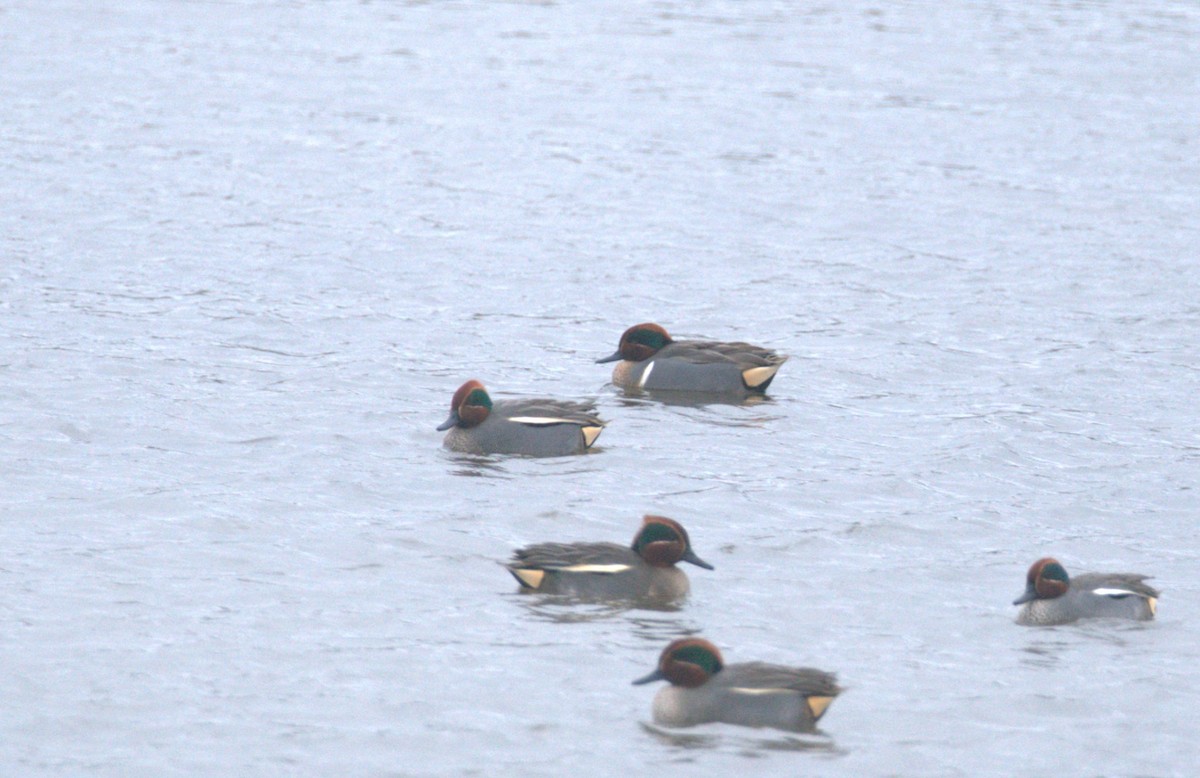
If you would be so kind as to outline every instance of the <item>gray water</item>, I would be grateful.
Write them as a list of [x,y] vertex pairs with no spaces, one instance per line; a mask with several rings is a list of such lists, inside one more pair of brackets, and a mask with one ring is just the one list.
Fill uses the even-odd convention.
[[[867,3],[718,2],[101,2],[16,0],[0,7],[0,760],[4,775],[561,775],[766,773],[844,775],[1192,775],[1199,760],[1200,633],[1197,475],[1200,462],[1200,7],[1191,2]],[[846,688],[812,736],[714,725],[674,733],[649,727],[652,687],[632,687],[670,638],[695,632],[716,641],[731,662],[759,659],[835,670]],[[498,562],[521,544],[550,540],[628,540],[647,511],[679,518],[715,572],[689,568],[694,593],[679,611],[562,604],[520,596]],[[791,355],[764,404],[686,406],[622,396],[601,364],[627,325],[650,319],[679,335],[751,340]],[[455,387],[474,376],[499,396],[595,397],[609,425],[592,455],[560,459],[464,458],[443,451],[437,431]],[[1054,554],[1070,569],[1148,572],[1163,591],[1158,622],[1025,629],[1012,623],[1027,566]]]

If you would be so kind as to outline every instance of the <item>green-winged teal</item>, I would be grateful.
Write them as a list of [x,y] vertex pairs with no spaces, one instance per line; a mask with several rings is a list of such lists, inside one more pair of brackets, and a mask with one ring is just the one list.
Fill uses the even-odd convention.
[[661,516],[647,515],[629,547],[609,542],[541,543],[517,550],[506,566],[525,591],[546,594],[565,594],[584,598],[629,599],[647,598],[677,599],[687,594],[690,585],[686,574],[674,566],[681,560],[711,570],[712,566],[697,556],[691,547],[687,532],[677,521]]
[[657,670],[632,683],[641,684],[665,679],[671,683],[656,694],[653,704],[653,717],[656,722],[665,726],[682,727],[712,722],[803,731],[812,730],[840,691],[834,674],[810,668],[796,668],[759,662],[725,665],[720,652],[711,642],[700,638],[681,638],[670,643],[661,654]]
[[453,395],[449,417],[436,429],[449,430],[444,440],[444,447],[454,451],[473,454],[515,454],[535,456],[555,456],[584,453],[594,442],[601,432],[605,423],[596,416],[593,404],[549,399],[524,399],[492,401],[482,383],[477,380],[470,380],[463,384]]
[[602,363],[620,360],[614,368],[612,379],[617,386],[628,389],[696,392],[744,396],[765,392],[787,357],[769,349],[739,342],[693,341],[673,341],[663,327],[652,323],[642,323],[629,328],[622,334],[616,353],[596,361]]
[[1017,616],[1017,623],[1025,625],[1055,625],[1069,623],[1082,618],[1108,617],[1150,621],[1155,616],[1159,591],[1143,582],[1148,576],[1128,573],[1088,573],[1069,577],[1064,567],[1054,558],[1043,558],[1034,563],[1028,570],[1026,591],[1012,603],[1023,606]]

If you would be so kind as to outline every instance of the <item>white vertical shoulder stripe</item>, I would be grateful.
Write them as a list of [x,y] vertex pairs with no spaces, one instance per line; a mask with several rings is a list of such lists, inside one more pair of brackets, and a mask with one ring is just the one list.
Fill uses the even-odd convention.
[[650,361],[645,367],[638,382],[638,388],[644,388],[647,381],[656,363],[654,361]]

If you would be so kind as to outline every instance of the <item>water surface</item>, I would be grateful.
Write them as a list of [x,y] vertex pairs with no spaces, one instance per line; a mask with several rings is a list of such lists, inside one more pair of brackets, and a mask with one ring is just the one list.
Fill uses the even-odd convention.
[[[0,486],[0,761],[12,775],[332,775],[704,773],[733,770],[856,775],[1190,774],[1200,757],[1191,716],[1200,704],[1197,511],[1200,292],[1197,224],[1200,15],[1193,3],[636,3],[56,2],[0,8]],[[705,634],[734,662],[758,659],[836,670],[847,689],[812,736],[714,726],[674,733],[649,725],[652,688],[632,686],[674,636]],[[689,568],[693,594],[680,610],[634,610],[523,598],[498,563],[516,546],[548,540],[628,540],[647,511],[679,518],[714,572]],[[679,335],[751,340],[792,355],[761,404],[677,404],[620,395],[601,364],[627,326],[650,319]],[[455,387],[474,376],[499,396],[594,397],[610,423],[593,455],[553,460],[460,457],[441,450],[437,431]],[[1158,622],[1024,629],[1011,623],[1028,564],[1051,553],[1070,569],[1150,572],[1164,592]]]

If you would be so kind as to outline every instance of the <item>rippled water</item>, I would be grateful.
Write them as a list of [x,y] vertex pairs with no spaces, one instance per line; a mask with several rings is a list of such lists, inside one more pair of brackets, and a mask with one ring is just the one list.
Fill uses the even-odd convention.
[[[607,2],[587,3],[51,2],[0,7],[0,487],[0,762],[11,775],[360,775],[761,771],[857,775],[1190,774],[1200,756],[1191,719],[1200,701],[1197,521],[1200,361],[1197,117],[1200,113],[1200,12],[1193,3],[927,3]],[[847,690],[810,737],[716,725],[674,733],[649,726],[651,687],[632,687],[671,637],[703,633],[733,661],[760,659],[836,670]],[[516,546],[544,540],[628,540],[646,511],[679,518],[715,572],[689,568],[693,595],[678,611],[573,605],[520,596],[499,562]],[[603,364],[625,326],[648,319],[686,336],[752,340],[792,355],[765,402],[745,406],[665,404],[617,393]],[[437,431],[454,388],[471,376],[501,395],[595,397],[609,424],[594,455],[550,460],[461,458],[441,450]],[[1027,565],[1050,553],[1072,570],[1146,571],[1163,591],[1158,622],[1026,629],[1011,623]]]

